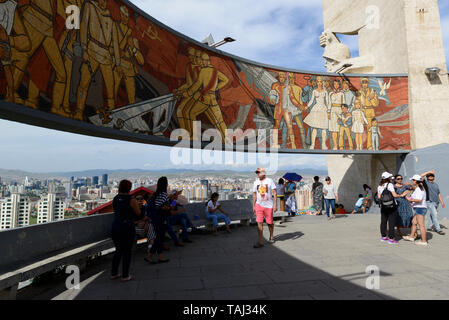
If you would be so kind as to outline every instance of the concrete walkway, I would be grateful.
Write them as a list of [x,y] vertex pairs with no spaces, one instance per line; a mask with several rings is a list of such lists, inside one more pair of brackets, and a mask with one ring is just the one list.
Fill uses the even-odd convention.
[[[234,299],[296,299],[300,300],[321,299],[449,299],[449,237],[429,233],[429,247],[420,247],[402,240],[397,246],[380,242],[379,228],[380,216],[376,214],[369,215],[343,216],[330,222],[324,217],[296,217],[274,229],[277,241],[274,245],[267,244],[263,249],[252,249],[257,237],[257,227],[235,227],[230,235],[223,233],[216,237],[209,235],[192,236],[194,243],[182,248],[171,247],[166,256],[172,260],[166,265],[150,265],[143,260],[145,248],[139,248],[134,257],[132,267],[133,281],[126,283],[109,280],[111,255],[101,258],[82,275],[81,290],[66,290],[62,280],[50,285],[35,286],[18,294],[18,299],[161,299],[165,300]],[[381,274],[379,290],[366,290],[366,268],[371,265],[379,266]]]

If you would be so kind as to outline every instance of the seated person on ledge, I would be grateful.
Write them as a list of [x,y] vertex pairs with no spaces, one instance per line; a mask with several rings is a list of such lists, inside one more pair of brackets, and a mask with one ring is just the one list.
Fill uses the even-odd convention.
[[339,204],[337,205],[336,206],[336,214],[345,214],[347,213],[345,209],[343,204]]
[[355,205],[354,210],[352,213],[353,214],[357,213],[361,213],[365,214],[365,206],[363,205],[364,203],[364,196],[361,194],[359,194],[359,197]]
[[[188,238],[188,234],[187,229],[192,227],[192,231],[196,229],[193,225],[190,219],[186,213],[186,209],[182,205],[178,203],[178,196],[183,191],[176,191],[176,190],[171,193],[170,197],[171,205],[171,214],[167,220],[167,230],[170,236],[174,242],[176,246],[184,247],[184,243],[192,243],[192,241]],[[174,231],[172,226],[176,225],[180,225],[182,230],[181,237],[182,237],[182,241],[179,239]]]
[[[206,217],[207,219],[212,221],[214,226],[214,235],[218,235],[218,220],[223,220],[226,224],[226,231],[231,234],[230,228],[229,226],[231,222],[229,216],[230,215],[221,209],[221,206],[218,201],[219,195],[218,193],[213,193],[211,197],[211,200],[207,203],[206,212]],[[221,211],[221,214],[217,213],[217,211]]]

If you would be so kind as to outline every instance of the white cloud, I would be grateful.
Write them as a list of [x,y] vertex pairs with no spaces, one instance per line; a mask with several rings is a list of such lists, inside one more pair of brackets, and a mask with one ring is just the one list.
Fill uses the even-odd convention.
[[322,71],[321,50],[318,39],[322,23],[321,0],[295,0],[274,1],[268,0],[257,1],[244,0],[240,1],[230,0],[225,1],[177,0],[168,1],[156,0],[151,1],[133,0],[134,4],[158,20],[181,33],[200,41],[210,33],[212,33],[216,41],[228,36],[234,37],[238,41],[222,47],[224,50],[242,57],[264,63],[286,67],[300,68],[305,66]]

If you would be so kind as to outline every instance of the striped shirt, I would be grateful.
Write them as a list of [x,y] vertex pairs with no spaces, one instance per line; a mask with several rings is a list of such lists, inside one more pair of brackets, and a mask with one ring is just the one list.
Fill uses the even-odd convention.
[[169,198],[166,192],[161,192],[163,193],[159,194],[155,200],[155,205],[156,209],[160,209],[163,205],[169,205]]

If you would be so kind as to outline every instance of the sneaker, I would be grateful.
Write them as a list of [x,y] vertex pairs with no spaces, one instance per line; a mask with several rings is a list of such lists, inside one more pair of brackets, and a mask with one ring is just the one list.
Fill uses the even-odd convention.
[[389,239],[387,237],[383,237],[379,240],[382,242],[387,242]]
[[273,239],[269,239],[268,241],[270,244],[274,244],[275,242],[276,241],[272,238]]
[[428,242],[418,241],[414,243],[417,245],[426,246],[428,246]]
[[438,234],[441,235],[445,235],[445,233],[444,232],[440,230],[441,231],[437,231]]
[[393,239],[389,239],[388,242],[390,244],[398,244],[399,242],[397,240]]
[[260,248],[261,248],[265,245],[258,243],[256,243],[253,247],[253,248],[257,249]]
[[416,241],[415,240],[415,239],[409,236],[404,236],[403,239],[404,240],[412,242]]

